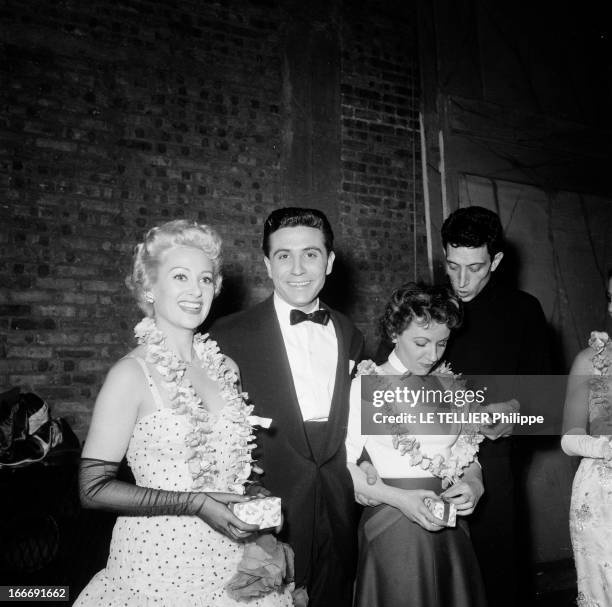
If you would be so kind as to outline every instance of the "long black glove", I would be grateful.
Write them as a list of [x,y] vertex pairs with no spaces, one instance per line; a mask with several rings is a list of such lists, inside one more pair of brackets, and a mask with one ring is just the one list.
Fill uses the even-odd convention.
[[216,530],[234,540],[244,539],[260,528],[256,525],[246,524],[236,517],[228,507],[230,503],[246,501],[246,497],[231,493],[177,492],[142,487],[118,480],[117,475],[120,463],[88,458],[81,458],[79,476],[80,499],[83,507],[117,512],[123,515],[142,516],[186,515],[198,517]]

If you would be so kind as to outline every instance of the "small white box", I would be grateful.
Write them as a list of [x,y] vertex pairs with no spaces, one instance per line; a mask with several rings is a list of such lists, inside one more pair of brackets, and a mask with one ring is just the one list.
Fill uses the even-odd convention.
[[257,498],[244,502],[237,502],[232,505],[232,509],[235,515],[244,522],[250,524],[257,524],[262,529],[274,528],[280,525],[282,521],[281,506],[281,498],[277,497],[264,497],[262,498]]
[[456,518],[457,512],[455,504],[449,503],[439,499],[435,500],[431,498],[425,498],[424,503],[432,513],[435,516],[445,522],[447,526],[454,527],[456,526]]

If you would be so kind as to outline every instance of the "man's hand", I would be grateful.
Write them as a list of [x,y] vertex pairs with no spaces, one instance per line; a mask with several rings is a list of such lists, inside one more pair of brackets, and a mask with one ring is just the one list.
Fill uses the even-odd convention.
[[457,511],[457,515],[462,516],[466,516],[472,514],[479,500],[482,496],[484,492],[484,487],[481,481],[477,478],[473,478],[468,480],[464,479],[456,483],[439,495],[446,501],[455,504]]
[[360,493],[355,493],[355,501],[361,505],[364,506],[372,506],[372,507],[380,505],[380,502],[373,499],[369,498],[364,495]]
[[245,495],[251,497],[257,498],[264,497],[268,497],[272,495],[270,491],[264,487],[261,483],[257,482],[253,482],[246,485],[245,490]]
[[[379,479],[379,477],[375,467],[368,461],[364,461],[359,464],[359,467],[365,475],[368,485],[374,485]],[[380,505],[380,502],[367,497],[359,493],[355,493],[355,499],[360,505],[367,506],[376,506]]]
[[[511,436],[513,432],[514,424],[510,423],[506,423],[501,420],[495,423],[483,425],[480,426],[480,432],[487,438],[491,440],[497,440],[497,439]],[[520,410],[520,404],[515,398],[508,401],[488,404],[481,407],[480,411],[485,412],[490,414],[499,413],[509,414]]]
[[359,468],[363,471],[366,476],[366,478],[368,485],[374,485],[378,481],[379,477],[376,469],[371,462],[367,461],[363,461],[359,464]]

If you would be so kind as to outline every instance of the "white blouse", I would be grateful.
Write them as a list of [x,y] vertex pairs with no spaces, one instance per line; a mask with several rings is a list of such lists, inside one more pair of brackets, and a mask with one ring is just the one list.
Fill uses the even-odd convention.
[[[372,462],[381,478],[432,478],[431,473],[424,470],[419,466],[411,466],[409,462],[409,454],[401,455],[400,451],[394,448],[391,435],[362,435],[361,430],[361,375],[353,380],[350,393],[350,407],[346,442],[347,462],[354,463],[362,456],[362,450],[366,448]],[[438,454],[449,457],[452,445],[456,442],[458,434],[435,435],[431,434],[418,435],[422,454],[432,457]],[[394,353],[389,356],[389,363],[396,371],[396,375],[401,375],[407,371]],[[418,432],[418,424],[414,426],[416,437]],[[457,426],[458,432],[461,426]]]

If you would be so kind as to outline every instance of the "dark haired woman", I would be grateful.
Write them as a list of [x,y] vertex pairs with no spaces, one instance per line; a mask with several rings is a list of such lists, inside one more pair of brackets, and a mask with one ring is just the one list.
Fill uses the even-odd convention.
[[[365,508],[359,527],[359,559],[355,599],[356,607],[409,606],[479,607],[485,604],[482,581],[465,522],[459,518],[456,526],[449,526],[430,509],[431,500],[441,506],[446,502],[455,505],[459,517],[471,514],[484,490],[476,457],[480,438],[475,427],[463,426],[459,423],[408,424],[394,423],[386,426],[385,434],[362,435],[362,383],[364,388],[364,402],[372,380],[378,388],[395,386],[399,381],[412,388],[458,390],[458,382],[448,369],[438,370],[439,378],[428,377],[444,352],[451,330],[461,323],[461,304],[447,288],[410,283],[396,290],[387,305],[380,326],[396,347],[380,368],[370,364],[365,373],[379,376],[366,383],[362,375],[354,380],[351,391],[351,406],[347,439],[347,457],[356,492],[379,504]],[[381,478],[375,485],[368,485],[356,463],[365,448]],[[404,411],[396,404],[379,407],[381,413],[398,414]],[[448,412],[460,411],[451,403],[440,407]]]

